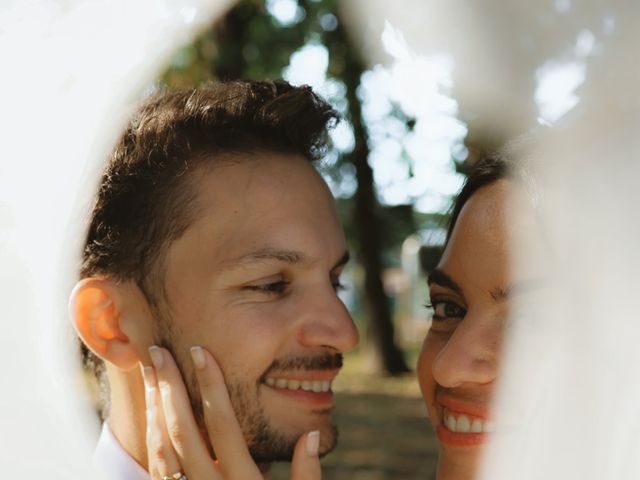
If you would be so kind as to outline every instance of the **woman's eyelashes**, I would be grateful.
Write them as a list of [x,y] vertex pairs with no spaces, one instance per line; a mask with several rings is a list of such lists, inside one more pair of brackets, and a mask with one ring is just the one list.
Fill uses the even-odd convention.
[[346,285],[342,284],[339,277],[331,277],[331,282],[333,289],[337,292],[341,291],[346,290]]
[[466,314],[466,309],[462,307],[452,300],[433,298],[430,304],[425,306],[433,311],[432,316],[432,321],[442,321],[451,319],[453,320],[462,319]]

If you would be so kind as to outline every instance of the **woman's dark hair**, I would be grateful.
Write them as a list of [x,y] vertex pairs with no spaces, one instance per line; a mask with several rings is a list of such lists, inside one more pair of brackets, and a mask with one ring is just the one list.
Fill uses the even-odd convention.
[[491,184],[501,179],[508,178],[511,172],[507,162],[501,154],[494,154],[478,161],[472,168],[465,183],[456,198],[453,205],[448,226],[445,247],[449,240],[458,218],[463,207],[473,194],[481,188]]

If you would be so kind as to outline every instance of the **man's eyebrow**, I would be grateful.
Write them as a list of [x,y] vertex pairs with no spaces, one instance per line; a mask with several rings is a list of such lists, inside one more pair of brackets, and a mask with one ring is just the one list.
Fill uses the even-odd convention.
[[450,276],[440,269],[435,269],[429,273],[428,280],[428,284],[430,285],[434,283],[452,290],[464,297],[464,293],[462,289]]
[[[291,264],[297,264],[305,261],[306,257],[303,253],[298,251],[277,249],[268,247],[257,250],[241,256],[230,261],[225,267],[229,269],[240,268],[254,263],[267,262],[273,261]],[[342,256],[332,268],[334,270],[346,264],[350,258],[349,252],[345,251]]]
[[227,268],[235,268],[245,266],[254,263],[273,261],[291,264],[301,263],[305,257],[303,253],[296,251],[276,249],[267,247],[257,250],[241,256],[232,260],[228,263]]

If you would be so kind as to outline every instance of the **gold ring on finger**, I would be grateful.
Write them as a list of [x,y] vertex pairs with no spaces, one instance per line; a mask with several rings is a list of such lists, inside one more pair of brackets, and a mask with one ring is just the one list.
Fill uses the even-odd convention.
[[180,471],[177,472],[171,475],[167,475],[163,476],[161,480],[188,480],[186,476]]

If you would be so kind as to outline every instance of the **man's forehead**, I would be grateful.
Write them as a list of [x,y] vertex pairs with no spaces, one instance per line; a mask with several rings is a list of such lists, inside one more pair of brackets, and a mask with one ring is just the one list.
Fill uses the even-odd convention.
[[287,214],[300,213],[307,215],[319,215],[321,210],[335,211],[335,204],[330,191],[322,178],[309,161],[299,155],[268,152],[249,152],[235,154],[219,163],[216,159],[214,168],[203,167],[193,172],[191,186],[194,199],[194,205],[202,216],[212,215],[220,218],[210,220],[219,224],[225,216],[234,222],[249,217],[259,219],[266,214],[276,214],[281,210],[292,210]]
[[300,154],[262,150],[254,151],[217,153],[215,158],[201,162],[193,172],[195,177],[199,183],[218,183],[222,186],[230,186],[235,192],[238,187],[252,189],[264,185],[280,187],[287,184],[292,180],[317,182],[320,178],[312,163]]
[[334,201],[322,179],[310,164],[301,156],[271,154],[275,157],[230,161],[211,169],[199,172],[196,182],[197,193],[193,203],[193,221],[174,245],[187,256],[197,254],[202,262],[224,269],[240,267],[272,261],[295,263],[335,260],[346,250],[343,232],[340,226]]

